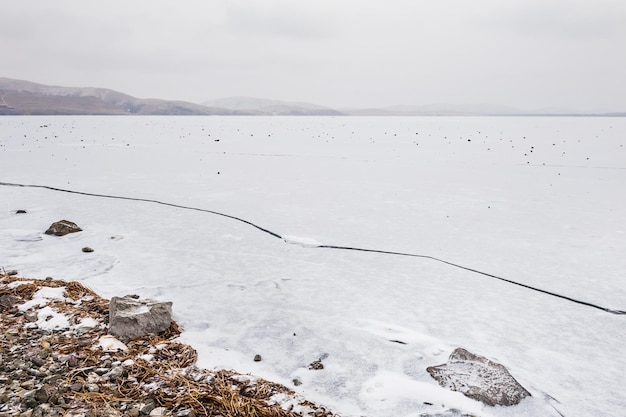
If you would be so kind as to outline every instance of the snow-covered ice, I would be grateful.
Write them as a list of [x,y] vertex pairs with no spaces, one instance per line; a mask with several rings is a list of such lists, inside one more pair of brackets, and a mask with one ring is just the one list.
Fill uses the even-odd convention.
[[[340,246],[428,255],[559,294],[615,309],[626,310],[626,191],[626,118],[552,118],[110,117],[0,117],[0,182],[43,185],[84,192],[162,201],[179,207],[134,200],[111,199],[32,188],[0,187],[0,266],[26,277],[78,280],[106,297],[130,294],[172,301],[175,318],[185,329],[182,338],[199,350],[201,366],[231,368],[283,383],[305,396],[346,416],[411,416],[453,408],[484,416],[565,416],[622,415],[626,407],[626,394],[621,386],[626,360],[620,353],[626,344],[626,319],[427,259],[326,248]],[[443,363],[458,345],[503,364],[533,396],[514,408],[489,407],[439,387],[424,369]],[[50,224],[63,218],[77,223],[84,231],[59,238],[42,234]],[[205,209],[242,219],[281,236],[282,240],[240,220],[183,207]],[[309,363],[322,358],[323,370],[308,370]],[[82,254],[85,245],[96,251]]]

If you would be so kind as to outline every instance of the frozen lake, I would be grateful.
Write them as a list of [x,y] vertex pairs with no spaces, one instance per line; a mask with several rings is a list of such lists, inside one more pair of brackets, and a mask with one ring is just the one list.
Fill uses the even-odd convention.
[[[626,369],[626,315],[614,315],[428,259],[314,247],[317,243],[425,255],[608,308],[626,310],[626,118],[280,117],[4,117],[0,118],[0,182],[44,185],[68,190],[154,200],[236,216],[278,234],[296,246],[232,218],[146,202],[111,199],[30,188],[0,186],[0,266],[29,277],[79,280],[106,297],[130,293],[172,301],[176,320],[187,330],[182,336],[199,351],[201,367],[232,368],[278,381],[345,416],[416,416],[455,408],[483,416],[620,416],[626,409],[626,393],[621,382]],[[452,350],[459,346],[501,362],[534,395],[514,408],[488,407],[443,389],[427,374],[426,367],[444,363]],[[42,235],[50,224],[62,218],[76,222],[85,231],[60,238]],[[323,357],[324,371],[307,370],[309,363]],[[96,249],[91,255],[80,252],[83,245]],[[261,353],[262,363],[251,359]]]

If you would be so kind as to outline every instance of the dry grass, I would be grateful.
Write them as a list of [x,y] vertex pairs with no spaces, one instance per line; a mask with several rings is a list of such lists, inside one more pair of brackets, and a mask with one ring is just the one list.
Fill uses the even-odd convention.
[[[59,387],[81,387],[72,391],[64,390],[63,395],[72,400],[61,406],[67,411],[66,415],[72,415],[71,410],[91,411],[94,416],[111,416],[124,415],[132,408],[153,401],[160,407],[165,407],[172,416],[183,410],[192,410],[196,416],[253,417],[293,417],[305,415],[301,410],[285,409],[271,398],[277,394],[283,394],[293,398],[297,397],[295,393],[284,386],[261,379],[226,370],[210,371],[195,367],[197,353],[192,347],[174,340],[182,331],[174,321],[167,331],[161,334],[132,340],[127,343],[128,351],[104,353],[98,346],[98,339],[106,333],[109,302],[78,282],[67,282],[60,280],[34,280],[0,275],[0,296],[10,295],[19,299],[18,303],[28,302],[41,287],[64,287],[66,300],[51,300],[50,305],[70,318],[70,322],[76,322],[77,318],[91,317],[103,325],[81,332],[72,331],[52,332],[40,340],[30,340],[39,348],[44,347],[58,355],[68,356],[67,367],[58,383]],[[335,416],[330,411],[299,398],[298,402],[307,415],[319,417]],[[120,365],[124,369],[117,378],[107,378],[107,374],[99,375],[96,371],[106,362]],[[89,383],[97,383],[98,392],[90,392],[87,388]],[[24,324],[13,319],[12,323]],[[8,314],[4,310],[2,319]]]

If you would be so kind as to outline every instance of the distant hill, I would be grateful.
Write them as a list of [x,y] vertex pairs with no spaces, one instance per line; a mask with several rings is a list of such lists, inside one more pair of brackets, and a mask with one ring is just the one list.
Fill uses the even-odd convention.
[[310,103],[283,101],[260,98],[237,96],[217,99],[208,101],[202,103],[203,105],[220,107],[236,111],[241,111],[253,114],[268,115],[325,115],[329,116],[344,115],[344,113],[331,108]]
[[438,104],[414,106],[392,106],[377,108],[357,108],[335,109],[325,106],[302,102],[283,101],[250,97],[231,97],[212,100],[199,104],[182,101],[174,101],[158,99],[142,99],[109,89],[88,87],[83,88],[51,86],[25,81],[0,77],[0,115],[186,115],[210,115],[315,116],[500,116],[595,116],[626,117],[626,112],[596,113],[584,113],[563,109],[544,109],[529,111],[503,106],[486,104],[461,105]]
[[115,115],[128,114],[151,115],[228,115],[241,113],[222,108],[209,107],[182,101],[172,101],[156,99],[140,99],[110,89],[49,86],[26,81],[4,78],[0,77],[0,114],[31,115],[61,115],[65,114],[80,115]]

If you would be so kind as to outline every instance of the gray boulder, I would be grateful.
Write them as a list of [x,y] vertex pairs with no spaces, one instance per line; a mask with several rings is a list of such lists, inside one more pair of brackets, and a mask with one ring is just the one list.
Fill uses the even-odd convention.
[[164,302],[148,299],[140,299],[135,296],[128,295],[124,297],[113,297],[110,302],[109,311],[109,333],[121,339],[131,339],[151,334],[157,334],[166,330],[170,327],[172,320],[172,302]]
[[74,223],[70,221],[66,220],[61,220],[54,223],[45,231],[45,234],[59,236],[63,236],[70,233],[74,233],[82,231],[82,229]]
[[427,370],[432,377],[438,381],[440,385],[451,390],[461,392],[466,396],[492,406],[498,405],[505,406],[517,405],[522,399],[532,395],[515,380],[504,366],[481,356],[472,353],[462,348],[457,348],[452,352],[447,363],[439,366],[428,367]]

